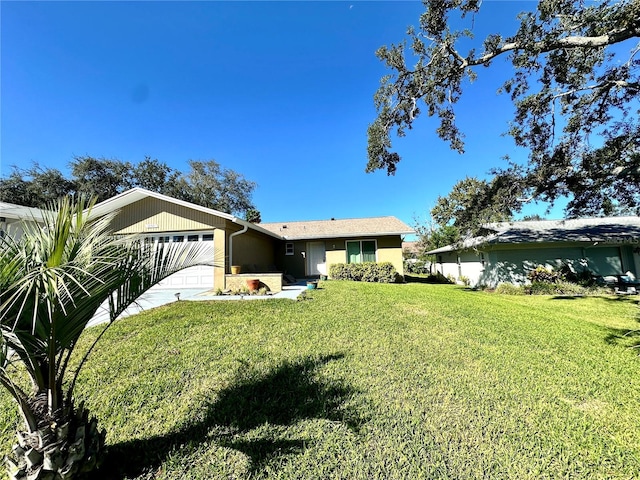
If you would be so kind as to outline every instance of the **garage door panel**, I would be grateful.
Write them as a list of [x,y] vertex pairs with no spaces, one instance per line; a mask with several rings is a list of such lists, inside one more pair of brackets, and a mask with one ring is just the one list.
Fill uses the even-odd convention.
[[209,266],[194,266],[183,270],[172,275],[161,282],[158,286],[158,288],[173,288],[180,287],[203,288],[213,288],[214,279],[213,272],[213,267]]

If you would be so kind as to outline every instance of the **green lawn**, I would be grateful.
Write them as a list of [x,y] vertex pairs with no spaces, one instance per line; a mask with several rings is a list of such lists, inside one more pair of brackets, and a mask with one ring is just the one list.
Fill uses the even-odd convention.
[[[124,320],[112,327],[87,364],[77,391],[107,430],[108,453],[102,478],[163,479],[296,478],[314,479],[541,478],[627,479],[640,477],[640,349],[631,349],[640,337],[630,331],[640,328],[637,298],[563,298],[495,295],[448,285],[389,285],[325,282],[304,301],[180,302]],[[0,395],[0,448],[9,452],[17,413],[4,391]],[[99,332],[95,329],[86,333],[84,342]]]

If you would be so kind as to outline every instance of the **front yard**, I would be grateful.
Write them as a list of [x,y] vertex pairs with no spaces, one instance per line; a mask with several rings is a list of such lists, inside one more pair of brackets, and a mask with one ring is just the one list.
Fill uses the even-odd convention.
[[[385,285],[330,281],[301,301],[179,302],[123,320],[107,333],[86,366],[77,391],[107,430],[108,457],[103,468],[103,478],[159,479],[296,478],[306,479],[529,478],[637,478],[640,474],[640,351],[633,348],[640,336],[630,332],[640,327],[637,300],[629,297],[575,298],[509,296],[469,291],[457,286],[417,284]],[[0,448],[7,454],[13,440],[16,411],[5,392],[0,392]],[[86,332],[85,343],[98,334],[100,327]]]

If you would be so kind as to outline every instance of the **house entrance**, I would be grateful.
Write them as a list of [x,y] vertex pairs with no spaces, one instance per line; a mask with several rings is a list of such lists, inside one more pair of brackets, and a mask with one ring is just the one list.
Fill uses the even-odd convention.
[[325,242],[308,242],[307,247],[307,275],[311,276],[326,275],[326,265]]

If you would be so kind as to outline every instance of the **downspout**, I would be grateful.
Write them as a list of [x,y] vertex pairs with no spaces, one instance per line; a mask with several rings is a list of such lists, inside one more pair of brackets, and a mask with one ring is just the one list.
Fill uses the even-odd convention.
[[[248,228],[248,224],[245,223],[243,229],[239,231],[233,233],[229,235],[229,267],[234,264],[233,263],[233,237],[247,232]],[[235,218],[233,219],[234,223],[237,223]]]

